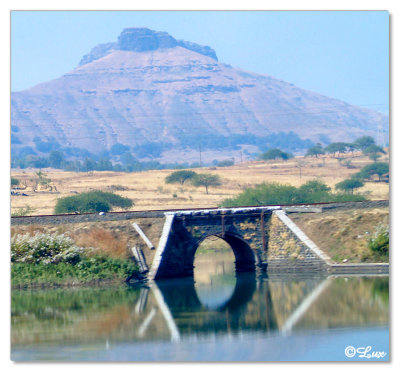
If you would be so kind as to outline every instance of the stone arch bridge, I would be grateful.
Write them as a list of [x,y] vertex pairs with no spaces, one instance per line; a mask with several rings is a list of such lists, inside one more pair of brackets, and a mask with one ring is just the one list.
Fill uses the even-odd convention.
[[[376,201],[337,203],[324,203],[316,205],[270,206],[164,211],[166,210],[116,212],[96,214],[31,216],[11,217],[12,228],[18,228],[25,232],[22,225],[46,229],[50,232],[62,225],[74,231],[74,225],[89,232],[91,226],[97,226],[113,232],[124,231],[130,239],[126,242],[137,260],[141,256],[143,263],[141,272],[149,279],[157,279],[193,276],[195,253],[202,241],[208,237],[215,236],[225,240],[231,247],[235,257],[236,271],[281,272],[290,271],[344,273],[389,273],[389,264],[334,264],[327,255],[322,252],[289,217],[291,213],[313,212],[318,213],[335,210],[350,210],[364,208],[374,208],[389,207],[388,200]],[[154,243],[158,242],[156,250],[143,231],[150,235]],[[144,231],[140,230],[137,222],[141,225]]]
[[236,272],[255,271],[263,272],[277,270],[296,270],[319,271],[327,269],[329,258],[311,241],[302,232],[286,215],[280,207],[269,207],[234,208],[169,212],[165,213],[166,218],[162,234],[148,274],[149,279],[157,279],[192,276],[194,268],[194,260],[196,251],[203,240],[211,236],[219,237],[229,244],[235,256]]

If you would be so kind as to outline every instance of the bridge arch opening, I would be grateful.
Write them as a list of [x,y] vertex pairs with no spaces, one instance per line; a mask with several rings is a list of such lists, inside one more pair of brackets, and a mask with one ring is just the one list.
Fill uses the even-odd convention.
[[[244,271],[255,271],[255,257],[253,252],[249,246],[241,239],[233,235],[226,234],[223,239],[219,236],[215,235],[208,236],[199,243],[194,253],[194,269],[193,273],[196,291],[199,299],[203,306],[210,310],[219,310],[228,306],[237,293],[238,283],[244,280],[239,280]],[[233,299],[233,303],[238,302]]]
[[215,270],[243,272],[250,272],[255,271],[256,265],[256,257],[253,251],[245,241],[241,237],[234,234],[227,233],[222,237],[219,235],[210,235],[199,241],[193,252],[193,261],[196,273],[196,269],[210,270],[212,266],[207,266],[207,261],[205,257],[210,256]]

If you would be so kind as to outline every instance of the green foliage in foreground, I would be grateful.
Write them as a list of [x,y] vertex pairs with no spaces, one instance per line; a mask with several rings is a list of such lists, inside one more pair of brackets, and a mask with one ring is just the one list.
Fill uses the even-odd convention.
[[386,256],[386,258],[389,254],[389,226],[385,225],[387,226],[381,225],[383,226],[379,226],[373,237],[369,239],[368,245],[371,250],[382,256]]
[[38,264],[32,264],[16,263],[11,266],[11,280],[13,286],[25,286],[45,284],[69,284],[84,283],[102,280],[124,280],[130,276],[136,269],[135,265],[131,261],[112,258],[92,258],[82,260],[79,264],[75,265],[61,263],[52,265]]
[[77,247],[71,239],[63,235],[51,235],[42,233],[38,233],[33,236],[27,235],[15,235],[11,241],[11,278],[13,286],[21,286],[37,284],[44,284],[81,283],[105,279],[125,279],[137,270],[136,266],[132,261],[125,259],[111,257],[96,249],[85,249]]
[[119,195],[109,192],[97,191],[97,190],[58,199],[54,212],[57,214],[68,213],[76,213],[74,212],[83,213],[108,212],[114,207],[129,208],[134,204],[131,199],[119,196]]
[[234,198],[226,199],[222,202],[222,206],[227,207],[233,206],[260,205],[275,205],[309,203],[332,202],[359,201],[366,200],[364,196],[355,194],[343,193],[333,193],[329,187],[320,181],[314,180],[297,187],[289,185],[277,183],[263,183],[251,188],[249,188]]

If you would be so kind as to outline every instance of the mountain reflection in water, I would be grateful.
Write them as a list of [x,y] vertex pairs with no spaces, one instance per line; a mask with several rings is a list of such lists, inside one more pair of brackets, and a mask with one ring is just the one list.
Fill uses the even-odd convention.
[[[330,337],[335,330],[352,330],[356,332],[383,328],[383,341],[389,338],[387,329],[389,316],[388,277],[310,277],[294,276],[290,274],[259,279],[252,273],[234,273],[234,266],[221,266],[221,257],[205,256],[205,262],[195,264],[208,266],[208,274],[186,279],[166,280],[144,286],[105,288],[59,289],[43,290],[13,290],[12,295],[12,325],[11,334],[12,360],[221,360],[226,360],[229,354],[229,345],[244,339],[266,340],[272,337],[284,347],[295,336],[325,331]],[[261,350],[248,356],[232,355],[231,360],[279,360],[279,354],[269,355]],[[215,342],[218,338],[221,351],[215,359],[209,354],[201,355],[196,352],[204,348],[203,342]],[[317,336],[309,336],[305,342],[315,344]],[[146,345],[153,351],[149,354],[142,351]],[[284,356],[282,360],[295,360]],[[332,360],[321,359],[316,355],[315,360]]]

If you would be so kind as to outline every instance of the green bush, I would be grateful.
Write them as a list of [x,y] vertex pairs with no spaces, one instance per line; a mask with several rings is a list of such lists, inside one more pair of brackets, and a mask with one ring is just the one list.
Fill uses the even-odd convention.
[[68,213],[83,213],[106,212],[110,211],[114,207],[128,208],[132,206],[133,204],[132,200],[110,192],[96,191],[89,192],[83,193],[76,195],[58,199],[55,209],[55,214]]
[[72,239],[64,235],[51,235],[42,233],[38,233],[33,236],[28,234],[22,235],[16,235],[11,238],[11,262],[15,263],[44,264],[58,263],[62,262],[67,263],[75,263],[79,261],[82,252],[82,248],[78,248],[74,243]]
[[277,148],[273,148],[275,149],[271,149],[263,153],[259,156],[260,160],[273,160],[278,159],[287,160],[293,157],[293,155],[289,153],[284,152],[281,150]]
[[370,249],[380,255],[384,256],[388,256],[389,254],[389,226],[387,225],[380,225],[377,229],[373,236],[369,240],[368,245]]
[[132,261],[120,258],[114,258],[95,248],[81,248],[76,246],[72,239],[64,235],[38,233],[32,237],[28,234],[24,235],[15,235],[11,240],[11,273],[13,285],[29,285],[33,283],[59,283],[72,280],[83,282],[92,280],[117,278],[124,279],[128,277],[138,269]]
[[221,206],[230,207],[228,206],[273,205],[297,204],[306,203],[337,202],[354,201],[360,201],[367,200],[363,196],[354,194],[344,193],[333,193],[329,187],[319,180],[312,180],[298,187],[277,183],[263,183],[251,188],[248,188],[236,197],[224,200]]

